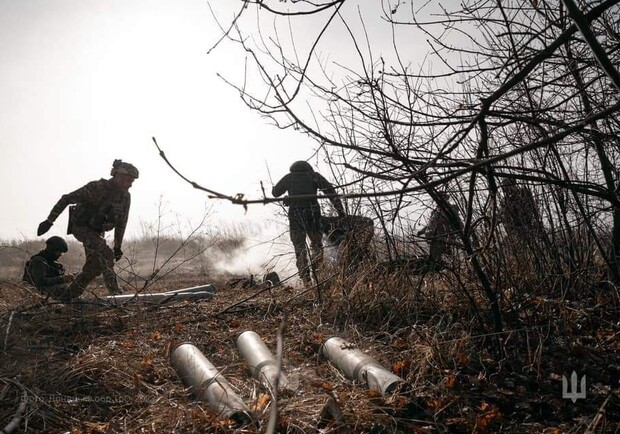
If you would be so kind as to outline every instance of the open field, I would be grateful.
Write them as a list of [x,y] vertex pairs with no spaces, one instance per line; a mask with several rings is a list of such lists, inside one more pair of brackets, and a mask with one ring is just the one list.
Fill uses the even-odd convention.
[[[428,286],[436,289],[424,306],[411,290],[390,283],[391,277],[384,277],[386,286],[358,285],[345,292],[336,284],[316,303],[313,291],[304,294],[285,284],[262,293],[228,310],[258,290],[230,288],[216,281],[218,292],[212,301],[178,302],[163,306],[133,305],[96,311],[80,305],[41,304],[41,296],[15,281],[4,281],[1,286],[0,421],[6,425],[17,411],[24,390],[28,403],[19,429],[28,432],[264,432],[269,418],[270,396],[252,379],[234,344],[238,335],[245,330],[256,330],[275,354],[277,330],[286,316],[283,366],[294,389],[280,396],[278,432],[346,432],[350,433],[435,432],[583,432],[589,425],[596,428],[591,432],[614,432],[620,419],[617,390],[619,339],[618,310],[611,292],[594,293],[587,305],[532,296],[528,311],[542,326],[507,331],[503,337],[504,355],[498,359],[489,336],[477,336],[475,324],[463,322],[464,311],[450,302],[451,292],[440,293],[442,275],[426,276]],[[192,400],[168,361],[168,351],[175,342],[193,342],[216,365],[258,417],[258,427],[235,427],[233,423],[212,413],[206,404]],[[327,337],[338,335],[347,338],[405,379],[407,387],[392,395],[383,397],[348,379],[318,353]],[[574,403],[561,397],[561,377],[574,370],[587,375],[587,398]],[[206,284],[204,276],[183,274],[163,279],[148,287],[148,292]],[[342,420],[319,416],[329,397],[334,397],[343,416]],[[106,293],[99,285],[88,298]],[[432,308],[433,299],[445,307]]]

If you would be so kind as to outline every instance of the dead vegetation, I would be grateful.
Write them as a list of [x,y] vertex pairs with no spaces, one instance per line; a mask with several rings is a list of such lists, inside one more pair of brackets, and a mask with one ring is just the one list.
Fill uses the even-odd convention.
[[[31,432],[264,432],[270,413],[270,395],[252,378],[234,346],[237,336],[245,330],[256,330],[275,354],[276,332],[286,313],[288,319],[284,337],[284,368],[294,388],[279,397],[277,433],[348,432],[360,433],[429,432],[614,432],[620,419],[618,389],[619,303],[617,290],[594,288],[577,299],[548,297],[542,293],[521,294],[518,312],[507,311],[505,331],[499,336],[491,333],[454,288],[453,274],[447,270],[422,277],[405,273],[374,275],[372,280],[344,278],[323,291],[321,303],[316,301],[314,290],[301,295],[299,290],[283,285],[250,297],[256,289],[226,289],[218,282],[218,294],[212,301],[175,303],[161,306],[133,305],[110,309],[96,309],[88,304],[63,305],[43,302],[39,296],[16,282],[2,283],[0,421],[8,424],[24,399],[27,404],[19,428]],[[168,363],[168,352],[174,343],[188,341],[197,345],[256,414],[258,426],[239,427],[211,412],[206,404],[194,401]],[[331,335],[343,336],[406,380],[406,387],[385,398],[348,379],[320,355],[320,345]],[[561,378],[574,371],[587,376],[587,398],[574,402],[561,398]],[[205,283],[202,277],[158,280],[148,291],[177,288]],[[325,408],[329,399],[343,415],[341,419]],[[244,299],[249,299],[227,311],[228,307]],[[469,287],[475,298],[480,291]],[[99,286],[93,295],[104,294]],[[488,318],[488,312],[478,312],[481,317]]]

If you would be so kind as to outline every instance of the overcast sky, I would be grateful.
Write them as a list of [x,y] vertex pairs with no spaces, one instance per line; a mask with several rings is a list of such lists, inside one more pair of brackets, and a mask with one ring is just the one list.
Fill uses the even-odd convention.
[[[276,173],[284,171],[292,159],[309,157],[312,143],[300,136],[277,130],[243,106],[236,92],[215,76],[243,64],[243,58],[235,59],[223,49],[207,56],[207,51],[219,36],[206,3],[202,1],[110,0],[1,0],[0,8],[0,180],[3,190],[3,210],[0,214],[0,238],[34,237],[36,228],[62,194],[73,190],[91,180],[108,177],[112,161],[118,157],[139,167],[142,176],[133,186],[129,236],[136,233],[139,221],[157,220],[157,205],[161,195],[169,210],[189,218],[202,218],[207,199],[174,176],[159,157],[151,140],[155,136],[172,161],[196,181],[214,189],[230,193],[258,194],[259,181],[267,177],[266,164]],[[244,211],[219,203],[213,203],[215,213],[243,219]],[[66,211],[52,231],[61,235],[66,222]],[[247,214],[259,216],[264,210],[260,207]]]
[[[276,206],[254,206],[247,211],[219,201],[209,201],[203,193],[194,190],[173,174],[159,157],[151,139],[154,135],[172,162],[191,179],[209,188],[229,194],[242,193],[251,197],[260,197],[260,180],[271,190],[268,166],[274,182],[287,172],[292,161],[310,158],[315,143],[292,130],[281,131],[243,105],[237,92],[215,75],[239,78],[244,66],[244,54],[231,44],[223,44],[210,54],[206,53],[221,35],[205,0],[0,0],[0,181],[3,203],[0,219],[0,239],[36,238],[36,228],[62,194],[72,191],[89,181],[108,177],[113,159],[120,158],[138,167],[141,175],[131,190],[133,200],[127,236],[140,235],[141,224],[157,221],[160,197],[168,213],[197,222],[210,207],[214,223],[218,219],[231,223],[266,219],[278,212]],[[210,3],[224,23],[237,11],[239,1],[214,1]],[[66,210],[47,235],[64,235],[67,215]],[[319,30],[307,23],[306,33],[311,36]],[[353,1],[349,10],[357,16],[357,5]],[[389,29],[383,36],[388,45],[391,39]]]

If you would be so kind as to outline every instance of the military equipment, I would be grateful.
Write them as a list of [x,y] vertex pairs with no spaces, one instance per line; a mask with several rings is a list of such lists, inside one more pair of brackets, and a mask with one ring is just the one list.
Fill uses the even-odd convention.
[[275,358],[270,351],[261,338],[256,332],[248,330],[240,334],[237,340],[237,347],[241,355],[245,361],[253,377],[260,381],[267,390],[271,391],[275,388],[276,384],[281,388],[286,388],[288,382],[284,373],[277,369],[277,363]]
[[272,286],[278,285],[280,283],[280,279],[278,274],[274,271],[273,271],[266,273],[263,279],[263,282],[268,283],[270,282]]
[[105,196],[99,196],[99,199],[103,199],[100,203],[80,202],[69,207],[69,221],[67,231],[68,234],[73,233],[74,228],[78,226],[86,226],[98,232],[105,232],[113,229],[116,225],[118,217],[115,210],[115,202],[118,198],[110,194],[109,191],[104,191]]
[[331,337],[325,341],[321,349],[322,354],[346,374],[347,377],[358,381],[363,384],[367,385],[369,389],[377,391],[384,395],[390,394],[397,389],[400,385],[404,384],[404,380],[388,370],[377,361],[360,350],[353,347],[350,343],[339,337]]
[[290,167],[290,172],[313,172],[313,168],[312,167],[308,162],[301,160],[293,163]]
[[253,275],[250,275],[250,277],[233,277],[227,280],[225,284],[226,288],[237,288],[246,289],[251,288],[257,286]]
[[139,172],[137,168],[131,164],[123,161],[119,159],[113,161],[113,166],[111,172],[111,176],[115,176],[117,174],[123,174],[131,176],[134,178],[139,178]]
[[46,240],[47,249],[53,251],[57,251],[65,253],[68,251],[68,246],[65,240],[62,238],[58,236],[53,236]]
[[217,369],[194,344],[186,342],[177,345],[170,352],[170,362],[177,372],[182,381],[188,386],[197,400],[208,402],[213,413],[222,415],[234,421],[239,425],[251,424],[254,420],[254,415],[244,402],[234,391],[231,385]]
[[356,215],[349,215],[342,217],[321,216],[321,225],[323,233],[326,235],[331,244],[340,245],[348,239],[346,238],[363,240],[364,248],[369,244],[374,234],[374,223],[372,219],[367,217]]

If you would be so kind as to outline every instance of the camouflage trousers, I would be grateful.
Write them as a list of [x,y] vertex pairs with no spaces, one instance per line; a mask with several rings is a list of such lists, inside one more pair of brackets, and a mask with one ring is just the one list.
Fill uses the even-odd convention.
[[54,285],[42,287],[37,288],[39,292],[46,296],[62,302],[65,302],[73,300],[77,298],[81,295],[82,291],[72,293],[69,289],[68,284],[63,283]]
[[439,263],[444,255],[451,251],[451,245],[443,239],[437,239],[437,238],[430,241],[429,246],[429,260],[435,263]]
[[87,227],[79,226],[73,228],[72,232],[76,239],[83,244],[86,257],[86,261],[81,271],[67,289],[72,296],[79,296],[86,288],[90,282],[103,273],[104,282],[110,293],[118,293],[119,289],[115,272],[114,271],[114,255],[112,250],[107,244],[102,234],[95,231]]
[[308,249],[306,243],[306,235],[310,239],[311,247],[312,268],[316,278],[316,273],[322,265],[323,259],[323,254],[322,233],[319,231],[308,231],[292,228],[290,230],[290,237],[293,244],[296,257],[296,263],[300,278],[307,285],[311,284]]

